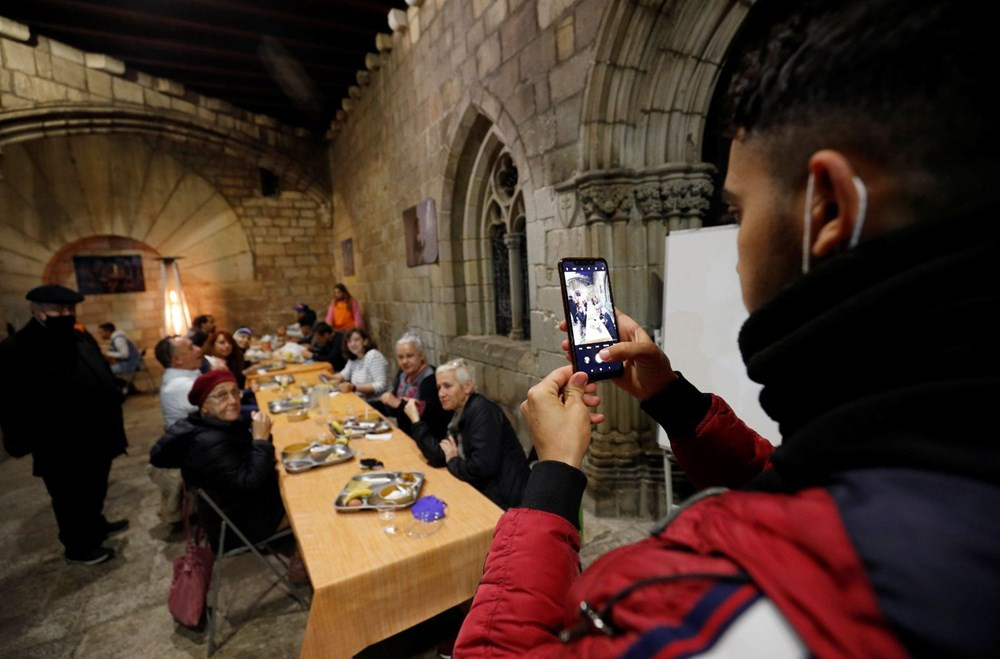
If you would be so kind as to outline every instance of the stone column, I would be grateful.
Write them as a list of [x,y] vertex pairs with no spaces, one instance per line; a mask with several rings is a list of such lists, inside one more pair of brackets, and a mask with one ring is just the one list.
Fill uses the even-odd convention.
[[[672,229],[702,227],[714,190],[712,166],[704,163],[671,163],[657,168],[640,172],[625,170],[586,173],[558,188],[563,192],[575,189],[587,228],[587,254],[608,259],[616,307],[626,312],[650,331],[661,324],[661,288],[650,295],[655,282],[662,282],[664,236]],[[663,453],[656,442],[657,428],[641,410],[635,400],[610,383],[599,386],[606,421],[594,430],[588,455],[582,467],[590,480],[585,505],[599,514],[610,515],[658,517],[665,512]]]
[[522,296],[522,285],[524,275],[521,265],[521,253],[525,234],[518,232],[510,232],[504,235],[504,239],[508,252],[508,264],[510,288],[511,312],[511,330],[509,336],[512,340],[524,340],[524,331],[522,321],[525,301]]

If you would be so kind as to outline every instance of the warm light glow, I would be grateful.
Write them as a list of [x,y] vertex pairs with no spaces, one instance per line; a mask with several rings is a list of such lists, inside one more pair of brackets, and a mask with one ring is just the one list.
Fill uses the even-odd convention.
[[175,259],[165,257],[162,261],[161,276],[163,289],[164,311],[164,330],[166,336],[184,334],[190,326],[191,322],[188,308],[181,283],[178,265]]

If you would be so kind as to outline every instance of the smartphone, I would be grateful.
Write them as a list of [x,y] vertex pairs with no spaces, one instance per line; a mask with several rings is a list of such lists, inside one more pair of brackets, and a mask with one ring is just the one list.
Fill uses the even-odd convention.
[[571,359],[575,370],[587,373],[591,381],[617,378],[624,374],[623,365],[619,362],[603,362],[598,355],[601,350],[619,342],[619,336],[607,263],[603,258],[562,258],[558,263],[559,276],[567,325]]

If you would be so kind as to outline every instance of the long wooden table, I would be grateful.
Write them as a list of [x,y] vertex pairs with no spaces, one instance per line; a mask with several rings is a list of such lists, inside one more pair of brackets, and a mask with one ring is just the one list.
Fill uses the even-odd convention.
[[[351,440],[351,447],[359,457],[374,457],[383,462],[387,471],[421,471],[426,477],[420,496],[432,494],[448,504],[445,522],[440,530],[427,538],[413,538],[406,535],[388,536],[383,532],[374,511],[337,512],[333,507],[333,500],[352,476],[362,472],[357,459],[290,475],[278,464],[281,493],[315,591],[300,656],[304,657],[349,657],[372,644],[406,629],[471,598],[479,582],[493,531],[502,511],[471,486],[453,477],[445,468],[430,468],[411,438],[395,427],[391,441]],[[280,461],[280,448],[295,442],[316,440],[326,428],[313,418],[293,423],[280,414],[272,415],[274,444]],[[299,393],[298,385],[317,383],[320,370],[295,372],[296,380],[284,393],[274,389],[257,392],[257,399],[262,410],[270,400]],[[331,418],[342,418],[371,408],[354,393],[342,393],[331,398]],[[408,508],[397,512],[404,529],[412,518]]]
[[[321,372],[325,372],[332,373],[332,367],[328,362],[318,361],[307,361],[298,363],[294,362],[286,364],[285,368],[279,370],[267,371],[259,373],[252,367],[246,372],[248,385],[255,380],[259,378],[281,374],[304,375],[311,374],[314,379]],[[255,366],[263,366],[266,362]]]

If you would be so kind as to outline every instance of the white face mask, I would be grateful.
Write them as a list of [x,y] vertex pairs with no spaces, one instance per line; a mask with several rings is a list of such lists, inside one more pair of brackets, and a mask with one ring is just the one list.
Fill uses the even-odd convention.
[[[802,274],[809,273],[811,250],[811,212],[815,183],[815,177],[811,172],[807,184],[804,215],[804,224],[802,248]],[[867,189],[860,177],[854,176],[853,181],[859,196],[857,218],[849,242],[849,249],[855,248],[858,244],[866,216],[867,204]]]

